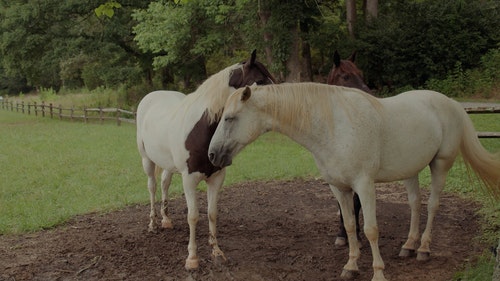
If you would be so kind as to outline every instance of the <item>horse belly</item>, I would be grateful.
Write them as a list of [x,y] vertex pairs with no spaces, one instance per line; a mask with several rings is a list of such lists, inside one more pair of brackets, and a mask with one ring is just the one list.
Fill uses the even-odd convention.
[[438,152],[443,140],[443,131],[440,124],[433,114],[427,114],[423,113],[418,110],[408,108],[404,113],[400,114],[390,122],[390,126],[385,128],[380,158],[380,168],[376,178],[377,181],[384,182],[405,179],[416,175],[429,164]]
[[159,91],[148,94],[141,102],[138,108],[137,123],[137,136],[138,146],[142,143],[143,149],[139,147],[142,157],[146,157],[162,168],[172,171],[179,170],[175,162],[175,158],[179,158],[185,150],[178,149],[183,147],[179,134],[180,128],[177,111],[179,105],[184,98],[184,94],[178,92],[166,91]]

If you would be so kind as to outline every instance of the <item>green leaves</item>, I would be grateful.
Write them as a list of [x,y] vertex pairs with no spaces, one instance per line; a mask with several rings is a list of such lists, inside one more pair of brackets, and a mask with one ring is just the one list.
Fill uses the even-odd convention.
[[94,9],[94,11],[95,13],[98,18],[105,16],[109,17],[107,18],[111,18],[114,16],[115,12],[115,8],[117,9],[122,7],[121,4],[115,1],[109,1],[105,3]]

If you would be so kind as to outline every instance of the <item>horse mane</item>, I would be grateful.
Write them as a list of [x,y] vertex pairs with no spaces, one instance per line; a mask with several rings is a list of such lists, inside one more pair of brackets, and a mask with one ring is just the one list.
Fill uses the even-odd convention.
[[[381,107],[378,99],[358,89],[315,83],[283,83],[285,84],[258,86],[252,89],[258,92],[260,88],[266,92],[258,97],[265,100],[262,109],[265,113],[271,115],[285,125],[299,124],[299,131],[306,132],[318,121],[313,119],[319,117],[324,120],[328,120],[333,126],[333,104],[341,104],[348,116],[355,115],[358,109],[355,103],[356,99],[348,98],[356,94],[364,96],[379,112]],[[311,111],[317,112],[318,114],[310,114]],[[348,89],[349,93],[341,94]]]
[[237,69],[243,68],[242,64],[234,64],[214,74],[207,79],[197,88],[195,92],[188,94],[183,104],[184,110],[196,103],[207,105],[206,111],[209,123],[218,122],[222,113],[226,100],[232,92],[229,84],[229,80],[233,71]]

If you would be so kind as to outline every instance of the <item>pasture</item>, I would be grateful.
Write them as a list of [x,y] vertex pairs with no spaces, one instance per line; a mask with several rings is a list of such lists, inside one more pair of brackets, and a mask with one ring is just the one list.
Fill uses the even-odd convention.
[[[85,125],[79,122],[74,123],[35,117],[7,111],[0,111],[0,165],[1,169],[0,176],[0,233],[4,234],[28,232],[53,227],[80,213],[109,211],[118,209],[128,205],[148,202],[147,179],[143,172],[135,140],[135,126],[126,124],[120,127],[111,124],[99,125],[93,124]],[[240,164],[230,168],[226,180],[226,185],[243,181],[265,179],[279,179],[314,176],[318,174],[309,153],[278,135],[270,135],[261,142],[250,148],[241,158],[245,158]],[[175,175],[170,192],[176,196],[183,192],[179,177]]]
[[[169,261],[156,260],[156,264],[163,276],[175,276],[181,272],[186,243],[187,227],[184,210],[185,204],[182,197],[173,203],[175,224],[174,233],[147,234],[148,211],[144,204],[149,200],[146,182],[135,145],[135,126],[126,124],[120,127],[113,125],[91,125],[39,118],[0,110],[0,221],[1,245],[12,243],[9,249],[14,253],[17,248],[24,252],[28,239],[45,250],[58,243],[51,235],[73,232],[90,235],[103,236],[107,232],[127,238],[131,244],[113,245],[121,250],[125,247],[138,248],[133,243],[147,243],[150,250],[159,247],[166,251],[156,257],[168,255]],[[220,203],[220,242],[230,258],[238,258],[232,262],[244,263],[245,253],[236,253],[234,249],[245,251],[244,242],[235,240],[234,232],[240,228],[252,232],[251,216],[259,217],[269,214],[265,209],[259,210],[262,204],[260,200],[265,197],[269,206],[284,204],[270,199],[279,198],[290,203],[296,199],[313,209],[319,204],[310,198],[302,200],[279,189],[283,185],[295,185],[292,191],[305,187],[308,192],[302,196],[324,197],[326,193],[315,193],[313,186],[322,185],[318,180],[313,180],[318,174],[310,154],[286,138],[275,134],[267,134],[242,152],[228,169],[225,186],[236,184],[234,197],[223,195],[233,193],[231,188],[224,191],[221,200],[230,200],[226,204]],[[461,227],[472,233],[461,235],[466,242],[481,239],[490,243],[496,240],[500,221],[497,216],[500,205],[484,199],[475,183],[470,185],[463,166],[457,163],[451,172],[446,190],[461,197],[480,201],[484,206],[480,209],[487,222],[480,221],[474,213],[475,205],[451,195],[452,208],[442,216],[441,223],[458,220],[460,226],[471,218],[473,224]],[[283,225],[298,223],[293,217],[298,215],[297,206],[283,207],[281,215],[290,214],[282,221],[258,221],[254,239],[263,239],[258,235],[264,229],[277,227],[272,236],[284,245],[263,245],[258,250],[270,246],[276,255],[263,251],[256,260],[277,265],[277,260],[288,260],[290,266],[311,264],[321,271],[321,265],[329,270],[332,265],[341,269],[346,249],[334,261],[312,251],[305,253],[300,249],[289,249],[281,239],[291,231]],[[111,264],[97,252],[83,252],[87,255],[78,261],[71,261],[60,252],[55,252],[49,263],[74,262],[72,276],[67,272],[65,276],[84,278],[85,274],[103,274],[106,270],[100,267]],[[327,210],[328,214],[321,220],[305,223],[315,225],[314,231],[325,235],[309,239],[306,231],[300,240],[304,248],[322,247],[328,249],[332,248],[335,226],[326,225],[337,221],[333,210]],[[500,131],[500,121],[492,115],[474,115],[473,119],[477,130]],[[398,249],[407,229],[407,219],[402,221],[403,237],[394,235],[395,228],[382,227],[387,239],[397,244]],[[456,258],[453,266],[460,270],[465,259],[472,261],[482,250],[467,248],[472,251]],[[209,280],[211,268],[208,260],[203,260],[201,271],[190,277],[196,280]],[[481,141],[490,151],[500,151],[500,141],[493,139]],[[233,216],[224,222],[224,217],[246,209],[249,213],[243,223]],[[404,193],[399,186],[398,197],[401,213],[409,211],[404,198]],[[207,259],[206,234],[201,230],[200,253]],[[442,248],[438,243],[434,248],[436,255],[447,251],[458,256],[446,242]],[[257,262],[248,264],[247,271],[257,276],[262,269]],[[307,180],[277,182],[266,191],[267,184],[261,180],[289,180],[303,177]],[[180,196],[181,186],[178,177],[174,177],[171,192]],[[52,274],[68,271],[66,266],[50,264]],[[297,218],[308,218],[320,216],[320,208]],[[273,276],[287,281],[286,276],[300,276],[296,271]],[[449,232],[435,238],[436,244],[443,236],[456,236],[457,230],[450,228]],[[409,265],[414,269],[419,266],[413,259],[393,267]],[[73,244],[68,239],[85,240],[85,235],[65,237],[66,244]],[[18,236],[19,234],[48,228],[53,230]],[[205,229],[206,217],[201,216],[199,229]],[[363,258],[369,268],[369,254],[363,251]],[[428,184],[428,176],[424,173],[421,184]],[[331,237],[331,241],[320,244],[314,243]],[[35,239],[45,237],[44,243],[36,243]],[[445,263],[450,256],[436,258]],[[118,219],[119,215],[129,216],[129,220]],[[69,220],[67,227],[55,227]],[[270,280],[263,276],[249,280]],[[392,206],[381,204],[379,211]],[[9,263],[9,271],[17,267]],[[276,194],[287,195],[291,197],[277,197]],[[105,275],[86,275],[97,278]],[[424,267],[422,272],[434,269]],[[329,276],[339,276],[334,271]],[[463,205],[453,206],[456,201]],[[492,263],[486,257],[487,265]],[[44,253],[39,249],[34,253]],[[238,265],[232,264],[235,271]]]

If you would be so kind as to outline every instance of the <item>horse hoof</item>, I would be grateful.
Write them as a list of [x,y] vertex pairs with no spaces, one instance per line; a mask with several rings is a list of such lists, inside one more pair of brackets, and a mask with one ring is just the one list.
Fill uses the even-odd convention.
[[229,263],[226,257],[222,255],[223,256],[212,256],[213,264],[218,267],[221,267]]
[[173,229],[173,224],[171,220],[162,220],[162,228],[167,229]]
[[345,280],[351,280],[358,276],[359,275],[359,271],[355,271],[343,269],[343,270],[340,277]]
[[417,261],[428,261],[430,258],[430,253],[428,252],[418,252],[417,255]]
[[189,271],[190,270],[194,270],[198,268],[199,266],[199,259],[197,258],[190,258],[186,259],[185,269]]
[[343,246],[347,245],[347,243],[346,238],[338,236],[337,238],[336,236],[335,245],[338,246]]
[[155,234],[158,233],[158,227],[155,225],[150,224],[148,228],[148,232]]
[[399,257],[406,258],[411,257],[415,255],[415,250],[411,249],[406,249],[402,248],[399,254]]

